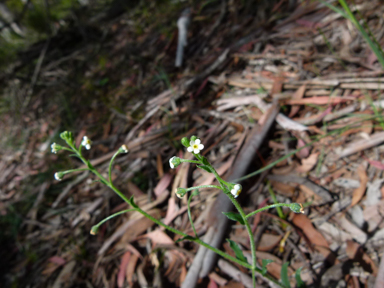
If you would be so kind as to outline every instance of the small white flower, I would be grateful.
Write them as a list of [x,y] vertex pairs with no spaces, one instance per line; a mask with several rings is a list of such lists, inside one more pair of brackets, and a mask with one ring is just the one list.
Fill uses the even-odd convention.
[[91,148],[92,141],[86,136],[84,136],[82,141],[81,144],[83,146],[88,150],[92,149]]
[[59,181],[63,180],[62,179],[62,174],[60,172],[56,172],[54,175],[54,178]]
[[176,157],[177,156],[173,156],[173,157],[169,159],[169,164],[171,169],[174,169],[175,167],[173,163],[172,162]]
[[51,152],[55,154],[60,150],[60,146],[55,143],[54,143],[52,144],[51,145]]
[[235,198],[237,198],[241,192],[242,190],[242,186],[239,184],[235,184],[233,190],[232,188],[231,193],[234,197]]
[[129,151],[128,147],[124,144],[121,146],[121,150],[125,153],[128,153]]
[[199,139],[194,140],[196,141],[190,141],[190,147],[187,148],[187,151],[192,153],[192,152],[196,154],[199,154],[202,149],[204,149],[204,145],[202,143],[201,145],[201,140]]

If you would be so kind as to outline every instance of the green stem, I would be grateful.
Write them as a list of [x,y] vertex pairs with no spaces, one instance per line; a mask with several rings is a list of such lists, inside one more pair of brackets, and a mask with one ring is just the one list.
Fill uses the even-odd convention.
[[[192,241],[209,249],[226,259],[236,263],[246,268],[250,269],[253,267],[252,266],[236,258],[231,256],[220,250],[197,238],[188,238],[188,240]],[[183,237],[185,237],[190,236],[172,227],[165,224],[159,220],[147,213],[139,207],[135,209],[144,216],[152,221],[158,225],[163,227],[168,230],[174,233]]]
[[93,226],[91,230],[94,233],[92,234],[96,234],[100,226],[109,220],[115,217],[128,212],[135,211],[137,210],[134,208],[130,208],[132,209],[127,209],[113,214],[107,217],[101,221],[97,224]]
[[108,172],[109,182],[112,183],[111,170],[112,172],[112,166],[114,159],[118,156],[116,155],[120,154],[120,153],[119,149],[112,157],[110,161],[109,166]]
[[252,216],[256,214],[265,210],[266,210],[277,207],[289,207],[290,209],[291,205],[292,204],[278,203],[276,204],[274,204],[263,207],[250,213],[246,215],[246,219],[247,219]]
[[[272,199],[275,204],[279,204],[277,200],[276,196],[271,186],[269,180],[267,183],[267,187]],[[285,216],[280,206],[276,206],[276,209],[278,214],[281,219],[285,219]]]
[[185,189],[187,192],[198,189],[205,188],[215,188],[221,190],[223,190],[223,188],[217,185],[201,185],[199,186],[192,187],[188,188],[185,188]]
[[196,160],[194,160],[184,159],[180,158],[180,162],[183,163],[184,162],[188,163],[201,164],[201,162]]
[[[209,162],[208,165],[211,170],[211,171],[215,176],[215,177],[220,184],[222,188],[221,190],[224,190],[228,184],[227,182],[223,180],[214,168]],[[198,159],[201,164],[205,165],[202,160],[202,156],[199,154],[194,154],[197,159]]]
[[190,222],[191,226],[194,232],[196,238],[199,238],[197,232],[196,232],[192,217],[190,207],[190,203],[193,196],[195,196],[193,191],[193,193],[191,193],[189,199],[188,197],[187,208],[188,215]]
[[252,274],[253,287],[256,287],[256,283],[255,272],[257,268],[256,265],[256,248],[252,230],[244,212],[237,200],[235,199],[231,193],[226,193],[229,198],[236,208],[243,219],[246,229],[248,233],[251,249],[252,261],[252,266],[251,270]]

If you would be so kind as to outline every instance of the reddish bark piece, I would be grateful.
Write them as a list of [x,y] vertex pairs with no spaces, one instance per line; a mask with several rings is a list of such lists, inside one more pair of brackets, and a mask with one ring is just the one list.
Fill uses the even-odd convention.
[[[300,159],[307,158],[309,155],[310,151],[310,147],[306,147],[304,148],[303,148],[299,151],[296,153],[296,157],[297,155]],[[298,139],[297,148],[300,148],[305,146],[306,144],[302,139]]]
[[318,152],[314,153],[312,153],[308,158],[304,159],[302,159],[302,165],[297,167],[296,166],[296,171],[303,173],[311,171],[315,166],[317,163],[318,157],[320,153]]
[[212,281],[214,280],[210,278],[210,281],[207,287],[208,288],[218,288],[218,286],[215,281]]
[[129,251],[127,251],[123,256],[121,259],[121,261],[118,274],[117,277],[117,284],[119,288],[123,287],[124,283],[125,276],[126,274],[126,270],[132,253]]
[[384,170],[384,163],[383,163],[380,161],[375,160],[371,160],[365,157],[363,158],[368,161],[370,165],[375,166],[373,167],[377,168],[381,170]]
[[354,101],[355,99],[354,97],[350,97],[346,96],[340,97],[318,96],[320,97],[315,97],[299,99],[291,99],[287,100],[286,104],[296,105],[313,104],[318,105],[335,104],[339,104],[348,101]]
[[316,230],[311,221],[306,215],[302,214],[295,214],[295,215],[292,221],[298,227],[299,227],[308,238],[311,242],[312,244],[329,248],[329,247],[328,243],[324,237],[320,232]]
[[356,189],[355,189],[353,193],[351,207],[355,205],[360,201],[363,196],[365,192],[368,181],[368,178],[365,170],[366,170],[365,166],[364,165],[360,165],[357,169],[357,174],[359,175],[360,181],[360,186]]
[[[302,99],[304,95],[306,89],[306,85],[303,85],[299,87],[292,96],[292,99]],[[296,115],[300,108],[300,106],[298,105],[292,105],[291,110],[288,116],[290,118],[291,118]]]
[[161,179],[157,185],[154,190],[156,197],[159,197],[166,189],[170,184],[174,176],[168,173],[167,172]]
[[59,265],[64,265],[66,262],[67,261],[63,258],[59,256],[53,256],[49,258],[48,261]]
[[172,239],[164,232],[158,229],[143,235],[138,238],[150,238],[152,241],[154,246],[157,244],[173,245],[174,243]]
[[265,233],[264,233],[261,238],[261,239],[257,248],[258,251],[268,251],[272,249],[279,244],[280,241],[282,237],[281,235],[276,235]]

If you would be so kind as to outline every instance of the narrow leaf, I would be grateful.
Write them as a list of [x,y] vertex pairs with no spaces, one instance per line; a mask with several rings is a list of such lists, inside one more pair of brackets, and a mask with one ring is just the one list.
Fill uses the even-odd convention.
[[205,165],[197,165],[197,167],[206,171],[210,173],[211,173],[211,171],[209,167]]
[[289,280],[288,271],[288,269],[289,263],[287,262],[283,264],[281,270],[281,281],[285,288],[291,288]]
[[267,273],[267,265],[273,262],[274,262],[274,260],[268,259],[262,259],[262,274],[264,277]]
[[178,243],[185,240],[191,241],[195,240],[195,238],[191,236],[187,235],[187,236],[181,238],[175,241],[175,243]]
[[135,208],[138,208],[138,205],[134,202],[134,198],[132,195],[129,200],[131,206]]
[[300,273],[301,273],[302,267],[298,268],[300,269],[297,269],[295,273],[296,285],[299,288],[306,288],[306,286],[304,282],[302,281]]
[[229,244],[231,248],[235,253],[236,258],[243,262],[248,263],[246,258],[237,243],[229,239],[227,239],[227,241]]
[[233,212],[222,212],[227,218],[234,221],[238,221],[240,224],[245,225],[244,221],[240,214]]
[[202,163],[207,166],[209,166],[209,163],[206,157],[202,156]]

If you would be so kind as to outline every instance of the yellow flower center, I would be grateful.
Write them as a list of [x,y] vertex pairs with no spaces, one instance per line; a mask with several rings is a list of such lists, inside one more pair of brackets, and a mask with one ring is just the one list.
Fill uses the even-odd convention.
[[193,147],[193,149],[198,149],[198,145],[196,144],[194,144]]

